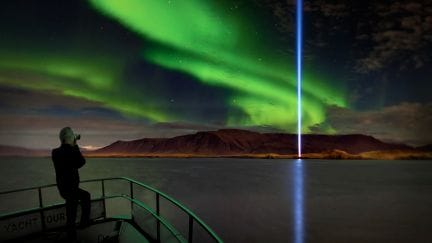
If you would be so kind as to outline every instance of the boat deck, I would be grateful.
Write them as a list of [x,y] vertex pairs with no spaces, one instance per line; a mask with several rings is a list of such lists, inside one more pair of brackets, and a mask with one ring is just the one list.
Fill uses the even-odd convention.
[[[126,177],[107,178],[82,181],[81,183],[92,183],[100,186],[101,197],[91,199],[91,213],[90,217],[94,223],[88,227],[77,230],[78,242],[94,243],[111,242],[131,243],[144,242],[223,242],[220,238],[199,218],[190,210],[169,196],[145,184]],[[66,218],[66,210],[64,202],[47,205],[44,201],[45,190],[56,187],[55,183],[36,187],[0,192],[0,196],[13,196],[17,193],[37,193],[39,206],[6,213],[0,216],[0,242],[67,242],[67,235],[65,230]],[[106,182],[119,181],[125,183],[128,189],[125,194],[105,195]],[[120,216],[107,210],[106,204],[112,200],[119,200],[125,202],[128,209],[125,215]],[[163,207],[179,212],[186,227],[174,224],[166,219],[168,215],[162,212]],[[142,201],[136,195],[145,191],[153,199],[150,203]],[[82,210],[79,205],[78,211]]]
[[[98,243],[126,243],[139,242],[146,243],[155,242],[146,237],[127,221],[121,220],[103,220],[105,221],[100,221],[93,224],[88,227],[81,229],[77,229],[77,241],[73,242]],[[67,237],[66,229],[60,227],[59,229],[37,233],[5,242],[9,243],[50,243],[71,242]]]

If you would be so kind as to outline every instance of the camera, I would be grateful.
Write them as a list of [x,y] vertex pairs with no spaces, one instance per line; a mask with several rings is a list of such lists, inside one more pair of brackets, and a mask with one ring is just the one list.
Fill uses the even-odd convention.
[[75,140],[80,140],[81,136],[80,134],[76,134],[75,136]]

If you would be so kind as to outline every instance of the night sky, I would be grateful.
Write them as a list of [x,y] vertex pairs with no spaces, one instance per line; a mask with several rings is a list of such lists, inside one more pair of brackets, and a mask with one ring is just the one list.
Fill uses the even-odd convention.
[[[295,54],[295,2],[272,0],[206,0],[97,0],[81,1],[15,0],[1,3],[0,15],[0,144],[22,146],[32,148],[52,148],[58,145],[58,131],[65,126],[69,126],[82,135],[81,145],[88,148],[102,147],[118,140],[128,140],[146,137],[169,137],[198,131],[225,128],[240,128],[263,132],[286,132],[295,133],[297,128]],[[432,1],[321,1],[304,1],[303,129],[305,133],[343,134],[356,133],[371,135],[383,140],[418,145],[432,143],[432,99],[430,94],[432,87]]]

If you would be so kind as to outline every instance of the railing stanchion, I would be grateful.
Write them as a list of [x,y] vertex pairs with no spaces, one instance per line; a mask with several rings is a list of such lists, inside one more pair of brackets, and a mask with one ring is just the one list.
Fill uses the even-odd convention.
[[42,210],[43,206],[42,191],[41,187],[38,187],[38,191],[39,203],[39,207],[41,210],[40,209],[41,219],[42,229],[45,230],[46,228],[45,222],[44,211]]
[[101,182],[102,195],[103,201],[103,209],[104,207],[103,217],[106,218],[106,209],[105,194],[105,186],[104,179],[102,179]]
[[42,208],[43,208],[43,207],[42,192],[40,186],[38,189],[39,203],[39,207]]
[[[134,199],[133,187],[133,183],[134,182],[130,181],[130,196],[133,200]],[[133,221],[133,201],[132,199],[131,201],[131,217]]]
[[190,243],[192,243],[193,237],[193,219],[192,215],[189,215],[189,226],[188,241]]
[[101,180],[102,192],[102,196],[105,197],[105,184],[103,179]]
[[[157,216],[160,216],[160,204],[159,200],[160,198],[159,193],[156,192],[156,212]],[[160,222],[161,221],[157,220],[157,242],[160,242]]]

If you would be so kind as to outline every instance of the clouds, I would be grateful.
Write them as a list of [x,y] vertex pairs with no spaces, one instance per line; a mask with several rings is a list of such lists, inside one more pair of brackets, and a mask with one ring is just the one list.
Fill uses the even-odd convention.
[[103,105],[102,103],[71,97],[67,97],[57,93],[58,94],[47,92],[44,93],[7,86],[0,86],[0,91],[1,95],[0,104],[1,109],[0,114],[9,114],[17,112],[32,113],[37,112],[48,111],[50,109],[54,109],[60,106],[71,111],[82,109],[102,109]]
[[335,1],[311,1],[305,2],[305,11],[310,13],[309,17],[315,30],[311,36],[310,45],[320,48],[327,47],[333,43],[341,43],[333,36],[344,35],[345,42],[341,45],[347,45],[355,50],[350,52],[354,61],[354,71],[361,74],[365,74],[382,71],[386,69],[395,67],[401,71],[418,69],[423,67],[431,60],[432,28],[432,5],[431,1],[397,1],[389,3],[385,1],[367,1],[357,2]]
[[79,132],[83,131],[92,133],[92,140],[87,140],[85,143],[101,145],[108,140],[97,138],[106,136],[106,130],[112,130],[113,137],[120,136],[128,132],[134,132],[133,123],[126,121],[121,114],[112,110],[106,108],[100,103],[78,98],[64,96],[59,93],[33,91],[4,86],[0,86],[0,92],[2,96],[0,100],[0,144],[5,144],[38,148],[44,148],[56,146],[58,143],[58,133],[62,127],[69,126],[76,128]]
[[254,3],[260,7],[263,7],[269,9],[273,15],[277,19],[275,26],[281,33],[293,33],[295,30],[295,14],[294,10],[295,10],[294,6],[295,2],[293,1],[266,0],[255,0]]
[[[10,90],[0,90],[0,92],[4,93],[0,103],[18,102],[14,105],[26,106],[26,99],[14,98],[10,97],[12,89],[27,90],[28,98],[33,99],[35,104],[52,107],[58,102],[66,102],[71,105],[78,100],[78,104],[82,104],[85,100],[107,110],[115,111],[126,116],[145,119],[155,122],[163,122],[177,120],[206,122],[208,121],[223,120],[227,111],[226,107],[227,91],[221,88],[209,87],[200,83],[191,76],[158,67],[143,61],[131,61],[122,74],[113,75],[112,79],[116,82],[105,86],[96,86],[87,80],[87,72],[92,73],[91,68],[87,67],[88,71],[82,71],[83,75],[72,77],[61,74],[53,74],[36,65],[24,65],[11,68],[0,65],[0,85]],[[56,65],[68,70],[72,69],[70,62],[59,60],[51,60],[42,66]],[[32,97],[37,93],[55,94],[50,101],[44,99],[40,100]],[[102,70],[110,70],[108,66]],[[31,64],[36,63],[36,60],[32,60]],[[69,71],[68,74],[76,72]]]
[[315,1],[306,1],[305,4],[304,10],[307,12],[317,12],[321,14],[326,17],[344,17],[348,16],[349,12],[348,6],[342,1],[337,2]]
[[415,145],[432,144],[432,103],[425,104],[415,103],[402,103],[398,105],[389,106],[377,111],[356,111],[344,108],[333,106],[327,108],[327,118],[326,122],[311,127],[312,132],[321,132],[329,126],[333,128],[337,134],[367,134],[386,141],[399,142]]
[[[279,25],[276,27],[282,32],[286,32],[290,33],[295,31],[294,27],[295,25],[295,1],[266,0],[259,0],[255,1],[257,5],[266,7],[270,9],[274,15],[278,20]],[[324,17],[334,17],[338,18],[345,17],[350,13],[348,7],[344,1],[334,2],[329,2],[321,0],[322,1],[304,1],[304,11],[309,14],[320,15]]]
[[427,1],[407,2],[401,2],[397,1],[390,4],[384,3],[376,3],[374,8],[372,18],[376,21],[364,20],[359,23],[360,30],[357,36],[357,40],[362,41],[367,41],[373,44],[372,48],[362,57],[357,61],[356,70],[360,73],[366,73],[378,71],[390,66],[394,65],[400,69],[398,70],[416,69],[423,67],[431,58],[430,47],[432,43],[432,3]]
[[[0,144],[22,146],[30,148],[53,148],[59,145],[58,134],[61,128],[68,126],[72,127],[75,132],[82,135],[80,145],[88,147],[102,147],[108,145],[117,140],[132,140],[147,137],[169,137],[197,132],[204,128],[214,128],[210,126],[183,123],[181,127],[176,124],[168,125],[151,124],[141,121],[126,119],[95,116],[80,116],[68,117],[62,116],[20,115],[15,114],[13,115],[2,115],[0,122]],[[207,130],[215,130],[213,129],[204,129]]]
[[131,140],[146,137],[170,137],[205,130],[214,130],[224,126],[220,124],[202,123],[172,121],[160,123],[150,123],[146,118],[132,117],[127,117],[118,111],[108,108],[105,104],[76,97],[71,97],[58,93],[22,89],[16,87],[0,86],[0,92],[2,96],[0,100],[0,144],[23,146],[31,148],[51,148],[58,145],[58,133],[64,126],[70,126],[77,132],[83,134],[82,145],[97,147],[108,145],[116,140]]
[[[424,67],[432,58],[431,54],[432,36],[432,2],[426,0],[414,1],[361,1],[348,2],[340,0],[332,1],[319,0],[319,1],[304,1],[306,38],[306,53],[321,53],[320,50],[339,47],[351,48],[355,50],[348,50],[344,53],[352,55],[349,62],[353,62],[353,71],[362,74],[382,71],[387,68],[394,67],[401,71],[418,69]],[[279,22],[279,30],[283,33],[294,33],[295,19],[295,14],[292,10],[295,3],[290,1],[266,0],[262,5],[269,7]]]
[[[66,126],[72,127],[74,131],[82,135],[80,145],[86,148],[96,148],[105,146],[117,140],[130,140],[153,137],[170,137],[204,131],[226,128],[224,122],[216,123],[174,121],[155,123],[150,123],[145,119],[126,117],[114,110],[107,108],[101,103],[74,97],[70,97],[57,93],[29,90],[5,86],[0,86],[1,97],[0,102],[0,144],[20,146],[31,148],[50,148],[57,147],[59,143],[58,134],[61,129]],[[259,126],[247,127],[237,127],[238,128],[249,129],[264,132],[270,132],[281,131],[271,127]]]

